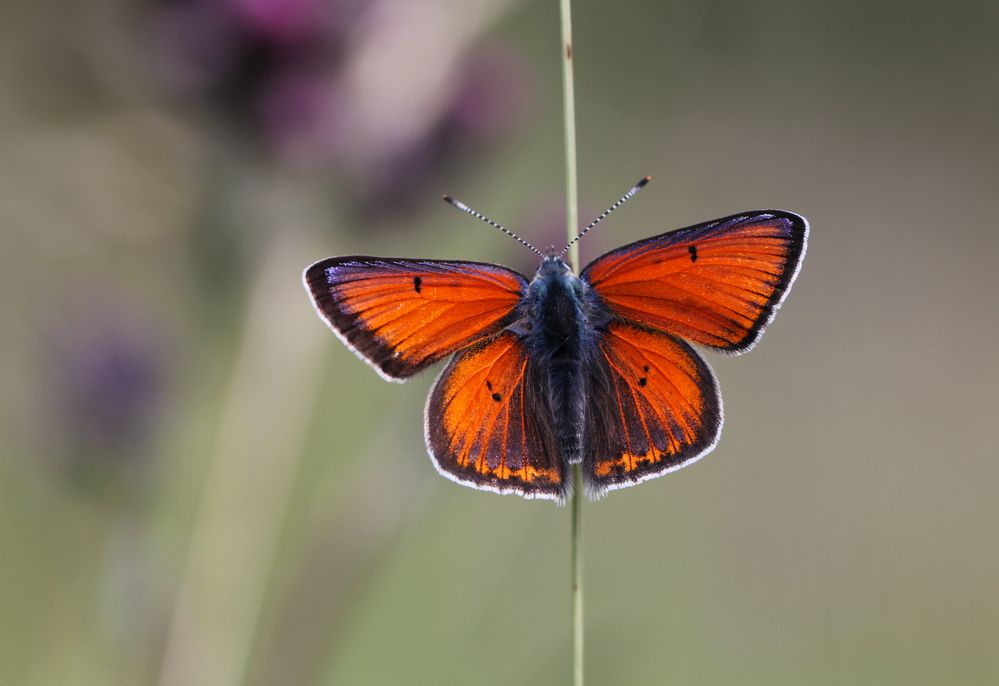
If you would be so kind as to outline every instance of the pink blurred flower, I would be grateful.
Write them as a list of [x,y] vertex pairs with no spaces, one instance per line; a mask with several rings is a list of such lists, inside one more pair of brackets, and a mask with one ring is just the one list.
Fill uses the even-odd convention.
[[322,34],[330,28],[325,23],[331,19],[336,8],[329,3],[325,3],[320,0],[227,0],[229,4],[247,29],[275,43],[293,45],[309,41],[322,39]]
[[[178,98],[208,112],[227,135],[236,134],[282,164],[335,173],[364,214],[385,214],[408,205],[411,198],[424,195],[436,176],[462,157],[467,147],[492,143],[510,132],[527,114],[531,80],[527,65],[511,47],[472,39],[475,23],[488,20],[469,11],[470,28],[441,25],[434,12],[444,11],[431,3],[399,6],[384,0],[173,0],[159,0],[151,14],[163,85]],[[414,44],[428,46],[423,53],[410,54]],[[425,35],[428,28],[442,31],[439,36]],[[422,31],[417,42],[412,31]]]

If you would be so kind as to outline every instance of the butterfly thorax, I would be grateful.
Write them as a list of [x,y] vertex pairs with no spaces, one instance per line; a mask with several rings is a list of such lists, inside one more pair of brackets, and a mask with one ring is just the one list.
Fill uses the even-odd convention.
[[582,314],[580,304],[580,281],[561,260],[546,257],[530,287],[527,302],[535,338],[546,354],[562,358],[571,356],[578,342]]

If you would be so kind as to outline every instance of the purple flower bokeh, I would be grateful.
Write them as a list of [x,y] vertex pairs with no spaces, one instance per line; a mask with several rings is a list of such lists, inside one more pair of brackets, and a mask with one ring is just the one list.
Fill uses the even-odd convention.
[[86,463],[132,463],[146,454],[155,424],[163,409],[167,366],[161,338],[141,323],[142,317],[125,314],[119,309],[98,309],[72,323],[62,322],[52,329],[42,349],[46,357],[48,409],[44,414],[47,424],[55,428],[47,437],[57,443],[59,451],[73,468]]
[[[425,37],[428,53],[412,55],[403,49],[386,57],[382,48],[407,31],[426,30],[409,26],[411,8],[393,6],[382,0],[152,0],[149,25],[155,54],[154,72],[163,90],[215,121],[211,135],[233,136],[282,166],[330,173],[343,185],[348,203],[366,216],[391,213],[410,206],[412,199],[435,196],[427,189],[437,176],[466,155],[470,146],[489,145],[509,134],[528,112],[532,77],[524,60],[509,46],[487,41],[454,39],[454,27],[441,26],[442,35]],[[414,90],[417,98],[432,93],[433,103],[417,102],[411,112],[394,95]],[[370,71],[379,58],[387,61],[389,69]]]

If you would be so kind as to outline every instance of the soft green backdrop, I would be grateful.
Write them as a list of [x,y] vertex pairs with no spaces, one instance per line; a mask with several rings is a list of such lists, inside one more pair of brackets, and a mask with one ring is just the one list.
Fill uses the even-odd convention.
[[[0,7],[0,684],[566,684],[569,666],[568,511],[551,505],[464,489],[436,475],[423,449],[421,412],[431,373],[402,386],[387,385],[340,344],[314,316],[299,282],[302,267],[326,255],[359,253],[491,260],[532,270],[529,252],[442,204],[437,197],[447,191],[540,244],[555,243],[563,184],[557,2],[379,2],[419,48],[385,52],[378,88],[395,95],[439,66],[439,46],[500,42],[524,62],[518,120],[482,145],[453,145],[438,171],[374,189],[376,209],[416,183],[412,204],[395,212],[356,211],[349,198],[363,186],[337,165],[289,164],[250,150],[225,109],[210,115],[198,96],[166,97],[144,64],[155,46],[141,38],[157,3],[46,1]],[[692,468],[585,505],[587,669],[591,684],[982,684],[999,682],[999,455],[994,438],[999,397],[999,228],[995,215],[999,182],[999,4],[988,2],[578,2],[574,3],[581,215],[592,217],[645,173],[655,182],[581,244],[584,262],[616,244],[742,210],[780,206],[806,215],[813,229],[801,277],[761,345],[746,357],[710,356],[723,388],[727,421],[719,447]],[[122,400],[114,369],[73,386],[74,355],[109,338],[142,358]],[[101,401],[114,417],[138,423],[137,436],[94,436]],[[406,124],[406,100],[388,98],[382,108]],[[409,21],[415,6],[434,21]]]

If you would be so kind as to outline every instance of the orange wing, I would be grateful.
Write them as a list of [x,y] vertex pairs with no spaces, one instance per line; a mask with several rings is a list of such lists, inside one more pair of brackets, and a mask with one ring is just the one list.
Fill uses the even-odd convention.
[[557,452],[552,413],[539,395],[538,370],[530,360],[522,340],[512,333],[505,332],[457,355],[437,379],[426,404],[425,429],[427,448],[439,472],[452,480],[480,489],[503,493],[515,493],[528,498],[543,498],[564,501],[567,487],[562,462]]
[[714,376],[707,364],[690,346],[676,337],[620,322],[612,322],[598,340],[599,353],[590,368],[590,382],[586,414],[584,473],[589,493],[597,496],[608,489],[621,488],[674,470],[702,456],[714,448],[720,433],[722,421],[721,396]]
[[497,332],[508,322],[527,287],[524,277],[512,270],[486,263],[365,257],[328,258],[307,268],[303,278],[317,311],[333,330],[348,346],[389,380],[402,380],[456,351]]
[[733,353],[746,352],[758,341],[793,282],[805,252],[808,228],[806,220],[791,212],[768,210],[741,214],[667,233],[619,248],[595,260],[583,271],[582,276],[617,317],[677,335],[693,342]]

